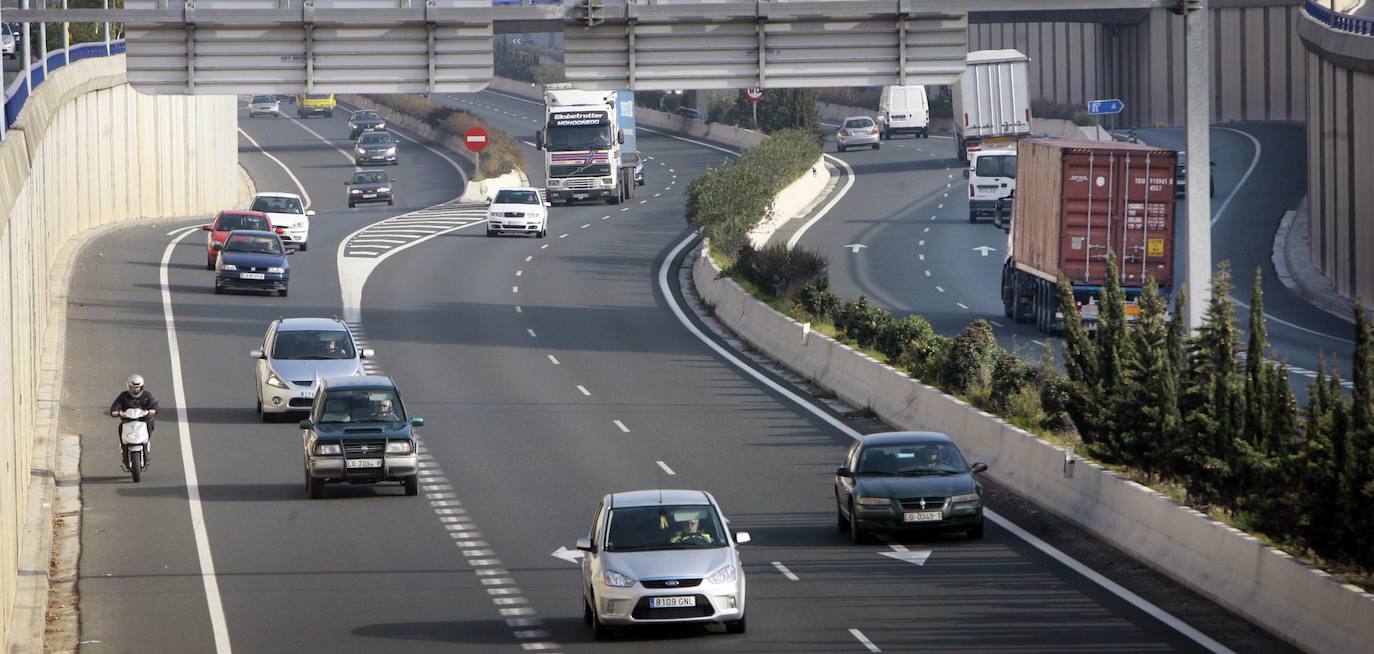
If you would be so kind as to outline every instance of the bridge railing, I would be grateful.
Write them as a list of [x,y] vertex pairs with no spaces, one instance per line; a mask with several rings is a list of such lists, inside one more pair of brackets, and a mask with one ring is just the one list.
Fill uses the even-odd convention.
[[1329,6],[1324,6],[1316,0],[1305,0],[1305,10],[1308,15],[1334,29],[1364,36],[1374,36],[1374,18],[1360,16],[1333,11]]
[[[27,71],[29,84],[25,85],[25,71],[21,71],[4,91],[4,131],[8,131],[17,120],[32,91],[44,82],[46,76],[66,65],[84,59],[125,53],[126,43],[123,39],[107,42],[102,41],[90,43],[74,44],[69,48],[48,53],[46,59],[46,68],[39,64],[32,65]],[[0,132],[1,139],[4,132]]]

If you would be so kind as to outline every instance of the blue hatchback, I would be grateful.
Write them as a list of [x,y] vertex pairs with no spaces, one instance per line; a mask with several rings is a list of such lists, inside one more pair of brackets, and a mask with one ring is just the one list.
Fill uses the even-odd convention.
[[221,252],[216,265],[215,294],[223,294],[226,289],[249,290],[276,292],[283,297],[288,295],[289,265],[287,258],[293,251],[286,248],[278,235],[272,232],[252,230],[231,231],[223,243],[216,243],[215,247]]

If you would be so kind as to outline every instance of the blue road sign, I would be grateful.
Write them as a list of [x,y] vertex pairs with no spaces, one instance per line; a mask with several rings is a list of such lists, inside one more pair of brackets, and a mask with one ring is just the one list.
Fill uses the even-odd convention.
[[1089,114],[1095,115],[1112,114],[1118,114],[1122,112],[1124,108],[1124,103],[1118,99],[1107,99],[1105,100],[1095,100],[1087,102]]

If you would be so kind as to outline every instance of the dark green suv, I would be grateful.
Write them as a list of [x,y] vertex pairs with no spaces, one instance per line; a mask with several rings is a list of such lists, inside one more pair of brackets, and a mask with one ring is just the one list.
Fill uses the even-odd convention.
[[310,418],[299,423],[303,433],[305,483],[311,499],[321,499],[325,483],[368,484],[395,481],[403,484],[407,495],[418,495],[418,445],[414,429],[423,425],[423,419],[408,417],[393,381],[387,376],[359,376],[324,379],[312,405]]

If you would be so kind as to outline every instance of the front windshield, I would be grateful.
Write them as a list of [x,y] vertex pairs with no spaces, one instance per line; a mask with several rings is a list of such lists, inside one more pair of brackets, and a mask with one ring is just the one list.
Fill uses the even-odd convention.
[[253,203],[250,210],[270,213],[303,214],[304,210],[300,200],[294,197],[268,196],[258,196]]
[[373,184],[386,183],[386,178],[384,173],[378,172],[368,172],[364,173],[358,173],[353,176],[352,184]]
[[224,251],[276,255],[282,255],[284,251],[280,241],[276,237],[241,234],[231,234],[224,245]]
[[494,204],[540,204],[541,202],[537,192],[526,190],[514,190],[507,189],[499,191],[493,201]]
[[975,174],[980,177],[1003,177],[1014,178],[1016,171],[1016,155],[985,155],[978,157],[975,167]]
[[958,448],[952,443],[931,442],[914,444],[866,447],[860,454],[856,474],[898,475],[951,474],[964,473],[968,471],[968,467]]
[[374,111],[360,111],[352,114],[352,120],[376,120],[380,119],[380,115]]
[[341,389],[328,391],[317,423],[384,423],[405,421],[405,414],[403,408],[394,390],[382,389]]
[[713,509],[708,505],[666,505],[660,506],[631,507],[614,509],[610,512],[605,550],[612,551],[661,550],[723,547],[727,544],[724,533]]
[[338,330],[293,330],[291,331],[278,331],[273,343],[272,358],[278,360],[320,360],[351,359],[355,357],[354,346],[346,331]]
[[393,142],[393,139],[389,133],[372,133],[364,135],[360,140],[358,144],[366,145],[389,144]]
[[[261,216],[238,214],[221,214],[216,227],[216,231],[253,230],[267,231],[271,229],[269,222]],[[255,205],[254,210],[259,210]]]
[[252,96],[251,103],[271,103],[276,102],[275,96],[265,95]]
[[562,151],[604,149],[610,148],[611,142],[610,126],[578,126],[576,127],[551,127],[547,130],[546,143],[548,151]]

